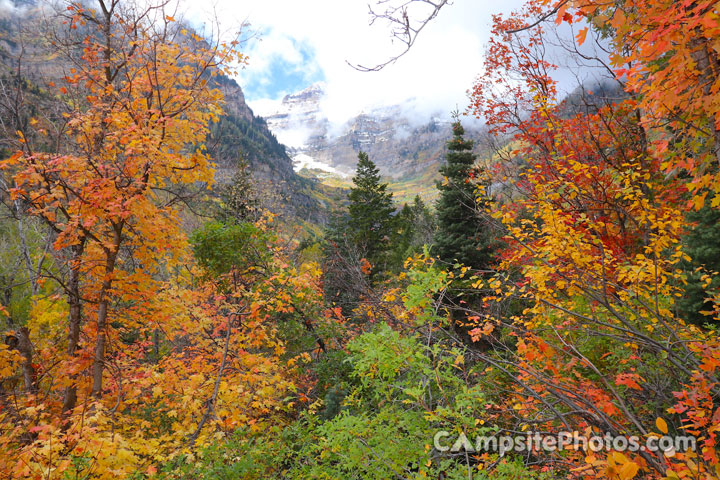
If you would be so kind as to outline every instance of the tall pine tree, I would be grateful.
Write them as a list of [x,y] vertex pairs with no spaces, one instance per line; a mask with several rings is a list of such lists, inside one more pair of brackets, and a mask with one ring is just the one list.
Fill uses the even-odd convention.
[[[688,281],[685,286],[685,295],[677,301],[678,313],[687,320],[697,325],[704,325],[708,324],[720,327],[709,313],[713,311],[715,306],[711,298],[720,292],[720,276],[713,272],[720,272],[720,210],[706,205],[701,210],[688,212],[687,221],[696,225],[687,232],[684,239],[685,251],[692,259],[684,264]],[[708,274],[712,280],[706,286],[702,278]]]
[[227,184],[222,185],[218,188],[220,203],[216,217],[222,222],[226,224],[236,224],[242,222],[253,222],[259,219],[261,212],[259,197],[250,172],[250,168],[245,159],[241,158],[238,163],[237,171]]
[[[347,212],[334,212],[325,234],[323,266],[324,289],[327,300],[341,306],[345,315],[349,317],[358,303],[372,288],[372,284],[380,273],[387,270],[391,255],[391,241],[394,231],[394,207],[391,193],[387,192],[387,184],[381,183],[378,169],[365,152],[360,152],[356,172],[351,190],[348,196],[349,204]],[[372,268],[368,270],[368,261]]]
[[387,191],[387,183],[381,183],[379,171],[375,164],[371,161],[366,153],[361,151],[358,156],[358,162],[352,188],[348,196],[350,203],[348,208],[349,214],[347,231],[352,243],[365,253],[365,257],[373,266],[373,274],[384,268],[386,263],[394,228],[394,219],[393,214],[395,209],[391,193]]
[[453,124],[453,137],[447,144],[446,162],[439,171],[445,178],[436,185],[441,193],[436,205],[437,229],[432,253],[445,262],[452,264],[457,262],[469,267],[477,269],[485,268],[491,263],[494,241],[490,226],[479,213],[485,209],[490,200],[486,196],[477,197],[477,183],[471,178],[475,167],[476,155],[472,153],[473,141],[464,139],[464,129],[457,119]]

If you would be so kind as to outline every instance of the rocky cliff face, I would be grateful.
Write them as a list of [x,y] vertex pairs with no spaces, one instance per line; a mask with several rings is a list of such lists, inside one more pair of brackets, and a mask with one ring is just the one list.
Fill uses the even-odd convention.
[[[211,133],[206,143],[216,165],[216,183],[223,184],[230,180],[243,162],[247,163],[263,199],[268,201],[265,206],[279,213],[318,223],[324,223],[326,212],[317,198],[323,196],[317,192],[317,182],[300,176],[293,169],[292,161],[283,145],[279,143],[262,118],[255,116],[246,102],[242,89],[233,79],[221,75],[212,79],[225,95],[224,115],[219,122],[211,126]],[[42,35],[32,34],[43,26],[44,17],[38,8],[33,8],[34,0],[15,0],[9,3],[0,1],[0,87],[0,94],[11,95],[10,89],[16,80],[18,65],[22,65],[22,83],[28,112],[43,108],[49,103],[58,101],[43,86],[52,80],[58,82],[69,68],[64,57],[51,55],[52,51],[45,42]],[[0,154],[5,154],[2,138],[14,137],[16,128],[4,133],[5,121],[0,130]]]
[[220,86],[225,96],[225,115],[211,130],[211,137],[207,143],[217,165],[216,180],[221,184],[229,181],[236,172],[239,164],[246,162],[249,166],[254,182],[260,193],[261,203],[268,209],[302,219],[321,224],[325,222],[326,211],[317,199],[317,182],[299,175],[294,171],[292,161],[285,148],[270,130],[264,119],[255,115],[247,104],[242,90],[234,80],[224,77],[219,77]]
[[318,133],[322,131],[327,126],[320,109],[320,103],[324,94],[324,86],[321,84],[316,84],[298,93],[285,96],[280,106],[276,111],[272,112],[267,115],[263,115],[272,131],[287,131],[299,124],[305,125],[309,128],[317,129]]
[[450,123],[436,118],[422,118],[400,105],[378,108],[359,114],[340,127],[331,125],[322,110],[323,85],[313,85],[307,89],[285,97],[275,110],[261,113],[273,133],[288,146],[288,152],[294,161],[295,169],[312,168],[349,176],[353,174],[359,150],[365,151],[378,166],[382,174],[393,179],[408,178],[426,174],[429,170],[436,170],[445,153],[445,143],[451,135]]

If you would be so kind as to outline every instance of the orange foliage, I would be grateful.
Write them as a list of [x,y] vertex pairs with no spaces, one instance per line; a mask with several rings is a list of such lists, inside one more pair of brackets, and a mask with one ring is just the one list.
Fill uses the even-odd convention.
[[[695,205],[702,205],[704,188],[720,189],[717,177],[701,166],[713,161],[720,138],[713,138],[717,109],[717,75],[711,76],[718,54],[712,52],[705,68],[689,59],[717,44],[717,15],[707,2],[579,2],[565,1],[529,1],[522,13],[506,18],[496,17],[484,72],[473,87],[471,112],[486,119],[495,134],[512,134],[512,148],[501,152],[495,175],[505,182],[512,197],[494,214],[508,232],[499,273],[491,280],[477,282],[496,293],[485,297],[485,304],[520,298],[529,306],[513,319],[496,319],[517,338],[517,355],[511,362],[517,389],[504,406],[515,420],[542,418],[533,423],[542,430],[593,430],[647,436],[653,432],[655,413],[646,410],[645,396],[650,394],[644,363],[652,360],[658,369],[686,386],[675,394],[679,401],[668,413],[682,414],[672,421],[689,429],[703,441],[702,453],[680,452],[673,459],[653,451],[625,455],[615,452],[586,460],[584,452],[569,452],[566,459],[581,467],[576,470],[578,478],[632,478],[641,472],[651,477],[696,475],[700,478],[715,478],[718,461],[716,446],[718,386],[715,374],[718,339],[683,323],[673,311],[674,299],[680,295],[683,277],[678,265],[685,257],[680,240],[685,228],[683,216],[687,191],[693,192]],[[615,64],[630,63],[632,70],[615,72],[620,77],[627,75],[628,97],[599,105],[589,103],[581,114],[570,113],[558,100],[553,65],[544,58],[547,24],[536,19],[573,23],[581,19],[601,29],[609,14]],[[679,147],[696,154],[689,167],[695,178],[688,184],[669,172],[677,168]],[[496,328],[491,320],[470,331],[476,340],[489,337]],[[667,123],[686,132],[692,125],[696,130],[686,144],[676,132],[663,131]],[[665,31],[672,48],[658,48],[657,42]],[[576,37],[579,42],[587,41],[587,28]],[[607,355],[615,355],[620,364],[609,364]],[[519,267],[521,279],[510,281]],[[669,136],[677,144],[668,149]]]

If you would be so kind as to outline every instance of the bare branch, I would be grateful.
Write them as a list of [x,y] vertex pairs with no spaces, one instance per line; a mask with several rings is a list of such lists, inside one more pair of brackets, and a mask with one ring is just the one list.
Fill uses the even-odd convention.
[[[405,0],[398,4],[393,4],[391,0],[378,0],[376,6],[384,6],[385,10],[381,12],[376,11],[369,4],[370,26],[379,20],[389,23],[391,30],[391,39],[400,41],[404,46],[403,51],[384,62],[371,67],[346,62],[353,68],[363,72],[378,71],[395,62],[410,51],[420,33],[438,14],[443,7],[451,4],[451,0]],[[408,12],[411,4],[422,4],[430,9],[416,21]]]

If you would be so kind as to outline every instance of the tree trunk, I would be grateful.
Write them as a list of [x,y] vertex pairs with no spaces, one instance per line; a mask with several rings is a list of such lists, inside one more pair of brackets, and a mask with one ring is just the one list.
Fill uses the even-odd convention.
[[91,392],[92,396],[99,398],[102,394],[102,378],[104,369],[105,357],[106,333],[108,309],[110,300],[108,294],[112,286],[112,276],[114,272],[118,253],[121,242],[122,225],[115,225],[114,230],[114,237],[112,247],[106,251],[106,256],[104,272],[104,278],[98,298],[97,327],[97,335],[95,349],[95,356],[92,368],[92,388]]
[[[80,244],[74,245],[72,249],[71,269],[67,292],[69,303],[69,312],[68,343],[67,352],[69,359],[73,358],[78,350],[80,329],[82,317],[82,309],[80,293],[80,281],[79,262],[84,250],[84,239]],[[77,398],[77,387],[75,381],[75,375],[73,375],[71,386],[66,387],[63,397],[63,402],[62,411],[65,416],[76,406]]]
[[17,332],[18,342],[17,349],[21,354],[23,358],[22,365],[23,378],[26,391],[31,394],[35,394],[38,392],[37,381],[37,375],[34,367],[32,363],[32,345],[29,336],[29,331],[27,327],[21,327]]
[[[707,97],[713,96],[712,89],[720,72],[720,59],[710,44],[709,39],[705,38],[700,31],[696,28],[696,39],[690,43],[695,48],[691,53],[692,58],[696,64],[696,68],[699,73],[698,77],[703,89],[703,94]],[[709,126],[713,133],[713,142],[714,140],[713,152],[720,167],[720,131],[717,127],[718,113],[709,117],[711,125]]]

